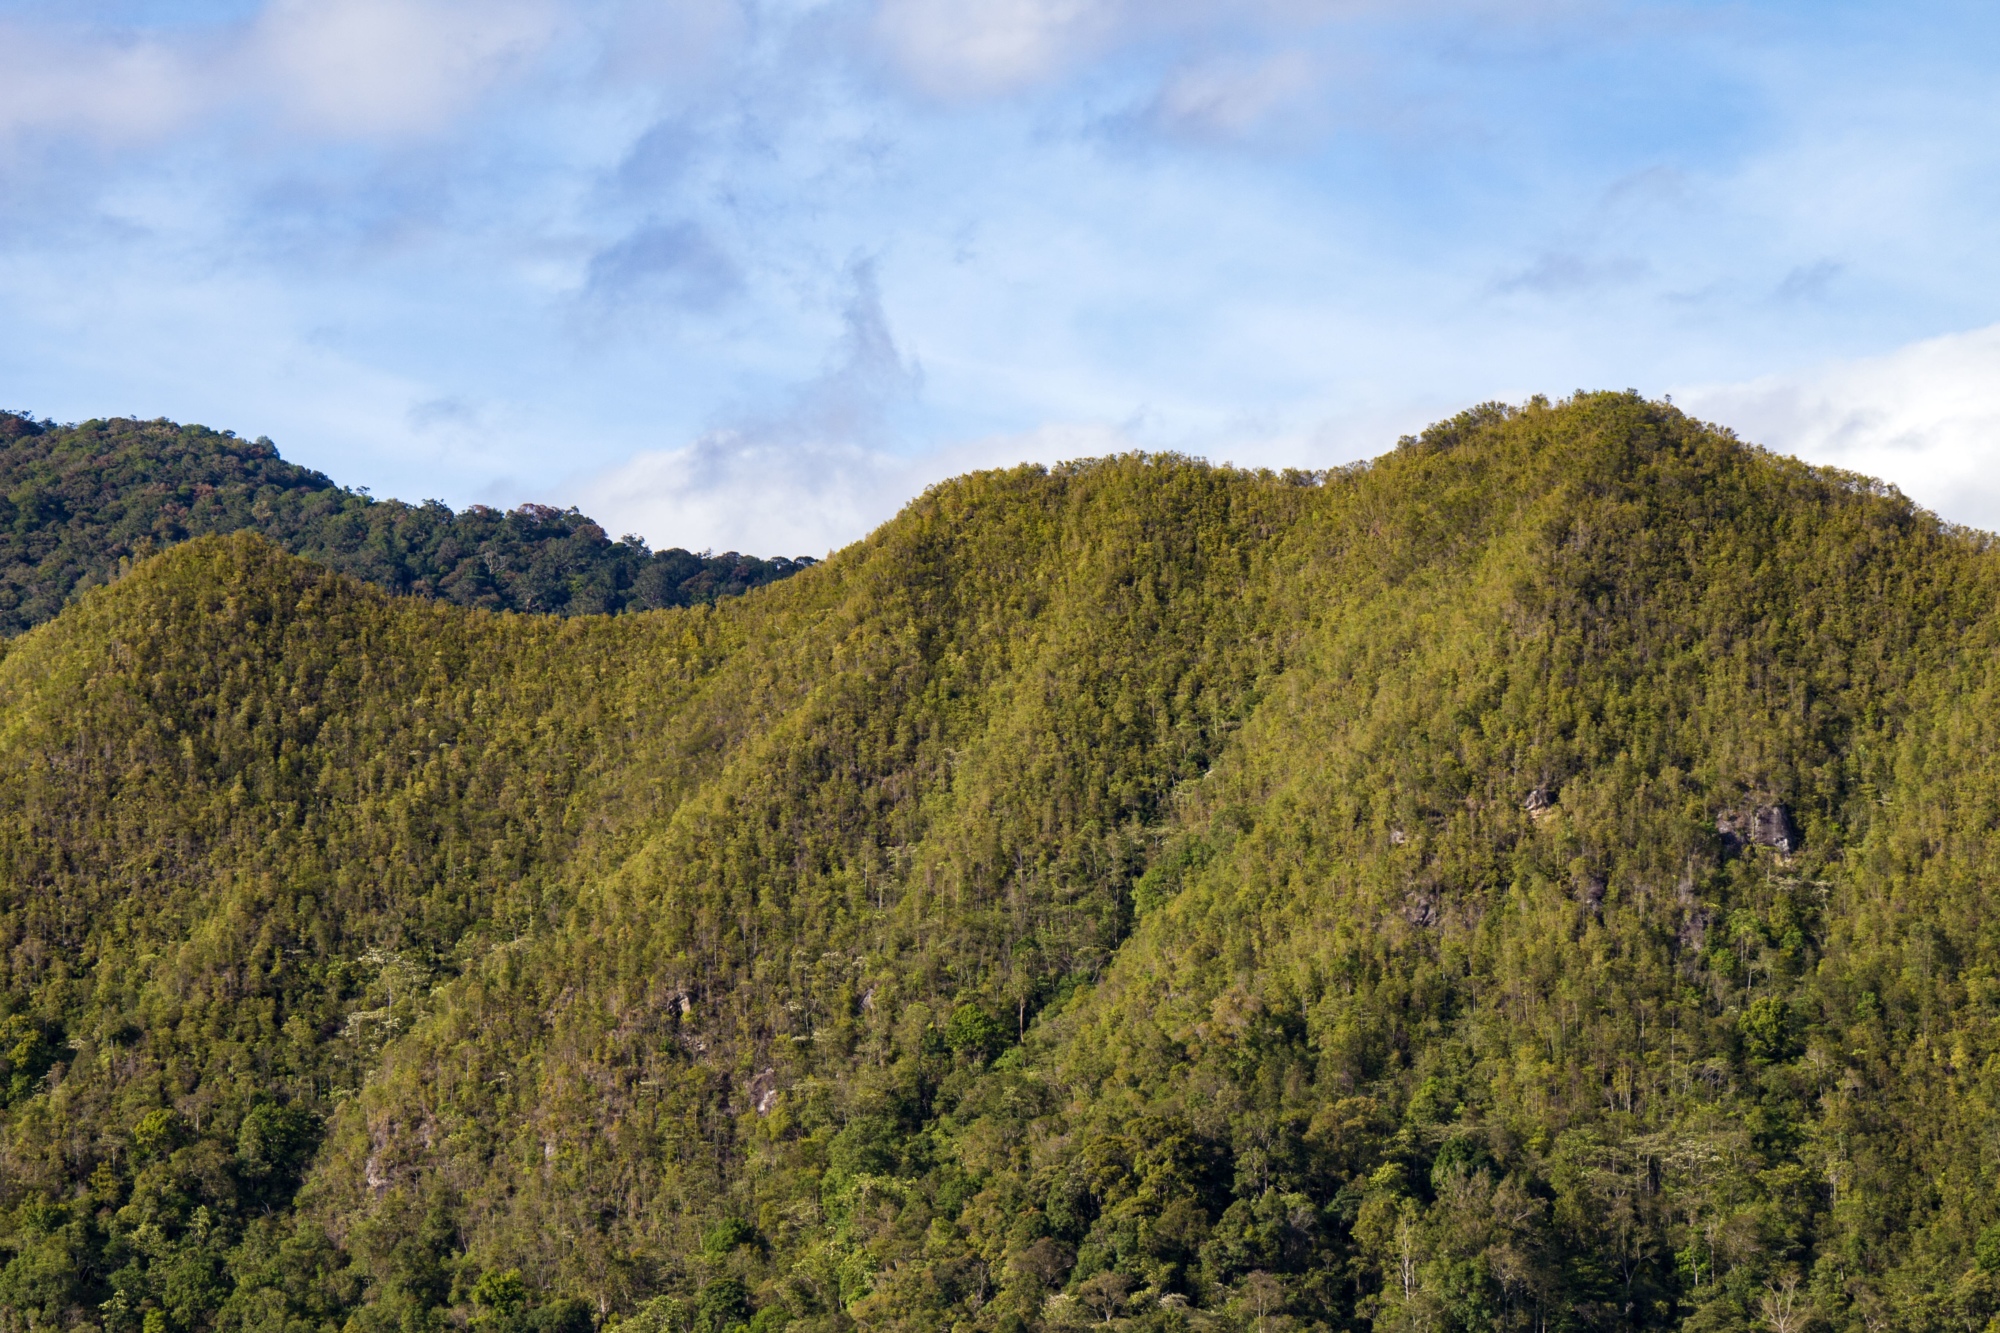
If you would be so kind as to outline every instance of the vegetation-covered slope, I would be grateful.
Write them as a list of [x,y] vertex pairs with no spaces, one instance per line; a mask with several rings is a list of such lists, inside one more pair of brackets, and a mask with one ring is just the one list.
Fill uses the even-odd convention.
[[195,541],[148,562],[13,645],[0,669],[0,1059],[0,1323],[145,1329],[725,1329],[1396,1328],[1980,1328],[2000,1310],[1999,946],[1988,918],[1996,845],[1995,552],[1861,481],[1766,456],[1657,404],[1605,395],[1468,414],[1362,469],[1282,477],[1143,458],[973,476],[935,489],[867,541],[799,577],[717,606],[608,618],[501,617],[382,595],[241,537]]
[[615,542],[578,512],[530,504],[506,513],[477,505],[457,514],[436,500],[415,506],[339,488],[323,474],[282,461],[271,443],[164,421],[94,420],[66,427],[0,411],[0,634],[14,635],[53,616],[79,591],[108,582],[135,559],[194,536],[256,530],[290,552],[383,587],[489,610],[591,614],[698,604],[774,581],[814,562],[809,558],[764,560],[735,554],[696,555],[677,548],[653,553],[634,536]]

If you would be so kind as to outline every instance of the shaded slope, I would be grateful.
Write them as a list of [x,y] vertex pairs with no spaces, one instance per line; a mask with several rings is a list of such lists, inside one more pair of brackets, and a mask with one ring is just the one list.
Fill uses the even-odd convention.
[[653,553],[636,537],[612,541],[595,523],[575,511],[530,504],[505,513],[477,505],[457,513],[436,501],[414,506],[343,489],[316,471],[282,461],[268,440],[249,441],[199,426],[113,418],[63,427],[0,411],[0,633],[16,634],[51,617],[77,592],[110,581],[133,560],[195,536],[254,530],[300,556],[391,590],[495,610],[590,615],[699,604],[765,585],[813,563],[810,558],[762,560],[730,553],[714,556],[673,549]]
[[[254,537],[191,541],[17,643],[0,669],[0,781],[8,1038],[14,1045],[1,1182],[9,1204],[89,1190],[59,1220],[30,1223],[23,1266],[69,1276],[0,1295],[45,1317],[111,1299],[138,1321],[175,1266],[214,1269],[245,1223],[287,1203],[329,1107],[362,1079],[384,1042],[414,1019],[435,981],[453,974],[491,938],[509,938],[562,910],[567,861],[611,802],[580,802],[595,776],[683,699],[705,663],[706,616],[674,626],[675,666],[652,660],[644,699],[626,703],[607,659],[647,647],[654,622],[491,618],[383,594],[282,555]],[[212,1273],[166,1306],[184,1321],[219,1298]],[[697,760],[633,799],[668,801]],[[255,1128],[260,1106],[279,1117],[271,1134]]]

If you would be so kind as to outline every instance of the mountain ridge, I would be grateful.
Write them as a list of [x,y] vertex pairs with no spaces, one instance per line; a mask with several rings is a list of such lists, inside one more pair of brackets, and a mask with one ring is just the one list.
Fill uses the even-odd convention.
[[653,553],[637,536],[613,540],[579,511],[529,503],[504,513],[478,504],[456,513],[436,500],[414,506],[338,486],[324,474],[283,461],[269,439],[246,440],[197,425],[114,418],[62,425],[0,411],[0,633],[15,634],[52,616],[81,589],[109,581],[133,560],[192,536],[256,529],[287,550],[393,591],[489,609],[566,614],[598,614],[696,603],[739,594],[816,562],[809,556],[763,560],[730,552],[717,556],[674,548]]
[[[1280,476],[1138,457],[975,475],[935,487],[861,544],[744,599],[622,617],[495,616],[375,593],[239,536],[178,546],[13,643],[0,667],[0,875],[7,1104],[0,1111],[0,1305],[23,1327],[445,1329],[916,1329],[1977,1327],[2000,1312],[2000,1231],[1987,1110],[2000,1095],[1994,880],[1997,563],[1988,538],[1944,525],[1871,482],[1773,457],[1633,394],[1470,411],[1364,467]],[[1759,809],[1782,812],[1793,846],[1730,834]]]

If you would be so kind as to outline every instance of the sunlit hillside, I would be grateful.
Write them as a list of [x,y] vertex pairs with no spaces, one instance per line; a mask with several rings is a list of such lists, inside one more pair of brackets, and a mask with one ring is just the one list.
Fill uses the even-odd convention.
[[978,474],[935,487],[865,541],[791,577],[714,604],[606,616],[502,614],[386,593],[242,533],[176,544],[6,645],[0,697],[0,1329],[562,1331],[1149,1330],[1960,1329],[2000,1316],[2000,606],[2000,552],[1863,479],[1807,468],[1629,394],[1467,412],[1363,467],[1283,476],[1148,456]]

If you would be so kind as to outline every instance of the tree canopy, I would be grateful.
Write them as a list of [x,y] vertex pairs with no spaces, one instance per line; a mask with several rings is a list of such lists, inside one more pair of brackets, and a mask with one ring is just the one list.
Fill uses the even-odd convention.
[[268,439],[248,441],[200,426],[117,418],[64,425],[0,411],[0,634],[16,634],[54,616],[77,592],[112,581],[135,561],[193,536],[257,531],[285,550],[388,589],[469,607],[574,615],[686,606],[740,594],[815,563],[810,557],[763,559],[736,554],[694,554],[679,548],[653,552],[635,535],[615,541],[579,511],[529,503],[507,512],[477,505],[456,513],[437,500],[413,505],[339,487],[324,474],[283,461]]
[[0,1327],[196,1330],[966,1330],[1984,1329],[2000,1312],[2000,750],[2000,552],[1867,480],[1778,458],[1633,394],[1468,411],[1362,467],[1280,475],[1141,456],[977,474],[934,487],[875,535],[814,568],[731,601],[613,617],[503,615],[387,594],[242,533],[182,542],[10,643],[0,667]]

